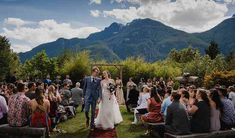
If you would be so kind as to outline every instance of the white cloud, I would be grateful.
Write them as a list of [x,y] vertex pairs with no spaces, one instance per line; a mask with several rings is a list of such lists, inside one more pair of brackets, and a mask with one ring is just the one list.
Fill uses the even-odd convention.
[[125,22],[129,22],[133,20],[133,19],[140,18],[140,16],[138,14],[138,9],[134,7],[130,7],[127,9],[114,9],[111,11],[103,11],[104,16],[106,17],[111,16],[109,17],[113,17],[117,19]]
[[26,48],[21,48],[21,50],[19,50],[15,49],[21,47],[20,45],[16,43],[12,43],[14,49],[12,50],[17,51],[23,51],[31,49],[36,46],[40,44],[52,41],[54,41],[59,38],[63,37],[64,38],[71,38],[76,37],[81,38],[85,38],[89,36],[92,33],[100,31],[101,30],[95,27],[86,27],[76,28],[72,27],[69,23],[59,23],[54,20],[50,19],[52,20],[44,20],[37,23],[34,27],[25,25],[23,26],[19,26],[12,29],[10,29],[6,27],[3,28],[3,33],[0,34],[1,35],[5,36],[14,42],[14,40],[21,41],[25,42]]
[[20,52],[24,52],[29,51],[33,48],[29,45],[25,44],[22,45],[20,44],[13,44],[11,48],[14,50],[12,51],[19,53]]
[[101,4],[103,2],[100,0],[90,0],[90,4]]
[[99,10],[91,10],[90,13],[91,16],[95,17],[99,17],[101,13]]
[[23,19],[15,18],[7,18],[5,19],[4,20],[4,24],[7,25],[11,25],[19,27],[27,24],[33,23],[34,22],[27,21],[21,20]]
[[224,15],[228,12],[227,4],[235,1],[233,0],[226,0],[223,2],[217,2],[210,0],[176,0],[175,2],[171,2],[171,0],[114,0],[119,3],[122,2],[127,2],[134,5],[129,7],[125,9],[115,9],[108,11],[103,11],[104,17],[111,17],[115,18],[124,22],[129,22],[137,18],[150,18],[155,20],[160,21],[167,25],[181,29],[188,32],[199,32],[207,30],[213,27],[222,21],[227,18],[229,18]]

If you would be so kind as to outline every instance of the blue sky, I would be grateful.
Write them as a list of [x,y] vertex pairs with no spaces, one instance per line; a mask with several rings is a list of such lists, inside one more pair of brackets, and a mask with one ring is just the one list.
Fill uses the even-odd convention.
[[68,38],[78,37],[81,38],[85,38],[90,34],[101,30],[108,26],[113,22],[117,22],[125,24],[137,18],[150,18],[161,22],[172,27],[188,32],[201,32],[210,29],[225,19],[231,17],[235,12],[235,0],[156,0],[0,0],[0,35],[6,35],[11,41],[13,50],[17,52],[27,51],[40,44],[56,40],[61,37]]

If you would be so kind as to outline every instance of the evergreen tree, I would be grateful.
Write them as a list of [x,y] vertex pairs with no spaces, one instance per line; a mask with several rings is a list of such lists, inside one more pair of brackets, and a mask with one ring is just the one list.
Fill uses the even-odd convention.
[[205,53],[210,56],[210,57],[212,60],[215,59],[218,54],[220,54],[219,48],[218,44],[214,41],[211,41],[210,44],[206,50],[205,48]]
[[10,76],[13,72],[17,71],[17,68],[19,64],[19,59],[16,53],[13,52],[10,48],[10,43],[8,39],[4,36],[0,36],[0,81],[3,81],[7,78],[5,77],[10,77]]

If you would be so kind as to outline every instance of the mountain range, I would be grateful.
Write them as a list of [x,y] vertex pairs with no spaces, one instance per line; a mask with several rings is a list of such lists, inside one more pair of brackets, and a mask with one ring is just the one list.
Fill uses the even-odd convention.
[[22,62],[33,57],[34,55],[43,50],[45,50],[49,57],[53,57],[57,56],[62,53],[66,49],[74,51],[81,51],[86,50],[90,51],[91,58],[96,59],[104,59],[109,62],[125,59],[128,57],[134,57],[138,56],[142,57],[149,62],[153,62],[160,59],[164,59],[168,54],[170,50],[174,48],[179,50],[190,46],[194,48],[198,48],[202,54],[211,41],[215,41],[219,46],[221,53],[225,55],[229,53],[230,51],[235,50],[235,15],[230,18],[225,20],[213,28],[207,31],[199,33],[189,33],[167,26],[160,22],[154,20],[148,19],[137,19],[125,25],[117,23],[113,23],[100,32],[94,33],[90,35],[85,39],[74,38],[70,39],[60,38],[53,42],[42,44],[34,48],[30,51],[23,53],[19,53],[19,56]]

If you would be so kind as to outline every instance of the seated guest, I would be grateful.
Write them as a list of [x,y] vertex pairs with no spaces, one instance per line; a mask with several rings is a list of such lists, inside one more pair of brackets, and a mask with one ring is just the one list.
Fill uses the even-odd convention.
[[210,107],[209,100],[208,98],[205,90],[199,89],[196,94],[196,99],[198,100],[197,104],[193,105],[193,106],[188,108],[188,112],[192,115],[191,124],[191,131],[194,133],[198,133],[209,132],[210,128]]
[[234,108],[235,106],[235,87],[231,86],[228,88],[229,96],[228,94],[228,98],[233,102]]
[[134,108],[137,107],[137,103],[139,95],[139,92],[136,88],[136,86],[131,86],[130,89],[129,93],[128,100],[126,103],[128,113],[129,111],[130,113],[130,108]]
[[29,98],[25,96],[25,84],[21,83],[19,83],[18,82],[17,87],[18,92],[10,97],[8,103],[9,107],[8,116],[8,122],[10,126],[14,126],[19,127],[28,125],[28,119],[30,112],[29,107],[29,103],[30,99]]
[[66,75],[66,77],[63,82],[64,83],[68,84],[68,88],[69,87],[73,85],[72,80],[71,80],[69,75]]
[[187,110],[187,108],[189,101],[189,92],[185,90],[182,90],[181,95],[180,102],[183,106],[184,104],[185,110]]
[[7,122],[7,117],[8,107],[6,101],[4,97],[0,95],[0,126],[2,124],[6,124]]
[[40,87],[36,89],[35,94],[35,99],[31,100],[30,103],[31,113],[32,111],[30,122],[30,126],[33,127],[46,127],[47,129],[47,133],[49,132],[50,122],[48,116],[49,111],[50,113],[50,102],[46,99],[45,98],[43,94],[44,93],[44,89],[41,87]]
[[144,122],[148,122],[153,123],[163,122],[163,117],[161,113],[160,114],[161,106],[161,101],[160,97],[157,92],[156,87],[153,87],[151,91],[151,98],[150,98],[147,100],[148,104],[147,109],[148,113],[145,113],[147,114],[141,116],[141,118]]
[[144,114],[148,112],[147,109],[147,101],[150,97],[149,90],[151,89],[146,85],[144,85],[143,92],[140,93],[138,103],[137,101],[138,105],[135,109],[134,112],[134,122],[131,123],[133,124],[137,124],[137,120],[138,122],[136,115],[137,113],[142,114]]
[[9,98],[9,97],[17,92],[17,91],[14,84],[10,83],[7,85],[7,90],[5,94],[5,96],[8,100]]
[[60,91],[61,97],[62,99],[61,104],[65,106],[68,106],[69,105],[71,96],[72,96],[70,91],[69,88],[69,84],[65,82],[63,85],[63,87]]
[[189,100],[188,105],[191,106],[196,104],[197,103],[196,96],[197,89],[196,88],[194,85],[190,85],[192,86],[189,86],[188,93],[189,91]]
[[51,85],[52,81],[50,78],[50,75],[47,75],[46,80],[45,78],[44,83],[48,85],[48,86]]
[[211,111],[210,122],[210,131],[216,131],[220,130],[221,124],[220,125],[220,120],[221,112],[223,112],[223,105],[221,101],[220,97],[217,90],[213,89],[211,90],[210,91],[209,98]]
[[78,81],[76,84],[76,87],[72,89],[71,88],[72,100],[74,103],[74,107],[76,108],[80,105],[82,104],[83,91],[80,87],[80,83]]
[[171,95],[172,104],[168,107],[167,112],[165,124],[165,128],[166,132],[168,132],[174,134],[180,135],[192,133],[190,131],[190,123],[188,117],[188,115],[186,111],[184,106],[179,102],[180,96],[180,95],[175,92]]
[[62,77],[58,75],[57,77],[56,75],[56,80],[55,78],[54,82],[57,86],[57,87],[61,85],[62,85],[62,80],[60,78]]
[[28,93],[27,91],[25,95],[31,100],[35,98],[35,96],[36,84],[33,82],[29,82],[28,85]]
[[169,88],[168,88],[165,95],[165,98],[162,103],[161,108],[161,113],[163,113],[164,117],[165,118],[166,118],[167,110],[168,106],[172,103],[171,98],[172,87],[171,89]]
[[51,85],[50,85],[48,89],[48,99],[50,103],[50,110],[49,115],[51,119],[52,124],[51,127],[53,131],[56,131],[56,127],[58,119],[58,115],[57,112],[58,106],[61,101],[61,100],[60,96],[56,93],[56,89],[55,86]]
[[235,124],[235,111],[233,103],[228,99],[227,98],[227,90],[222,88],[217,88],[218,91],[222,102],[223,104],[223,111],[221,117],[221,129],[223,130],[232,128]]

